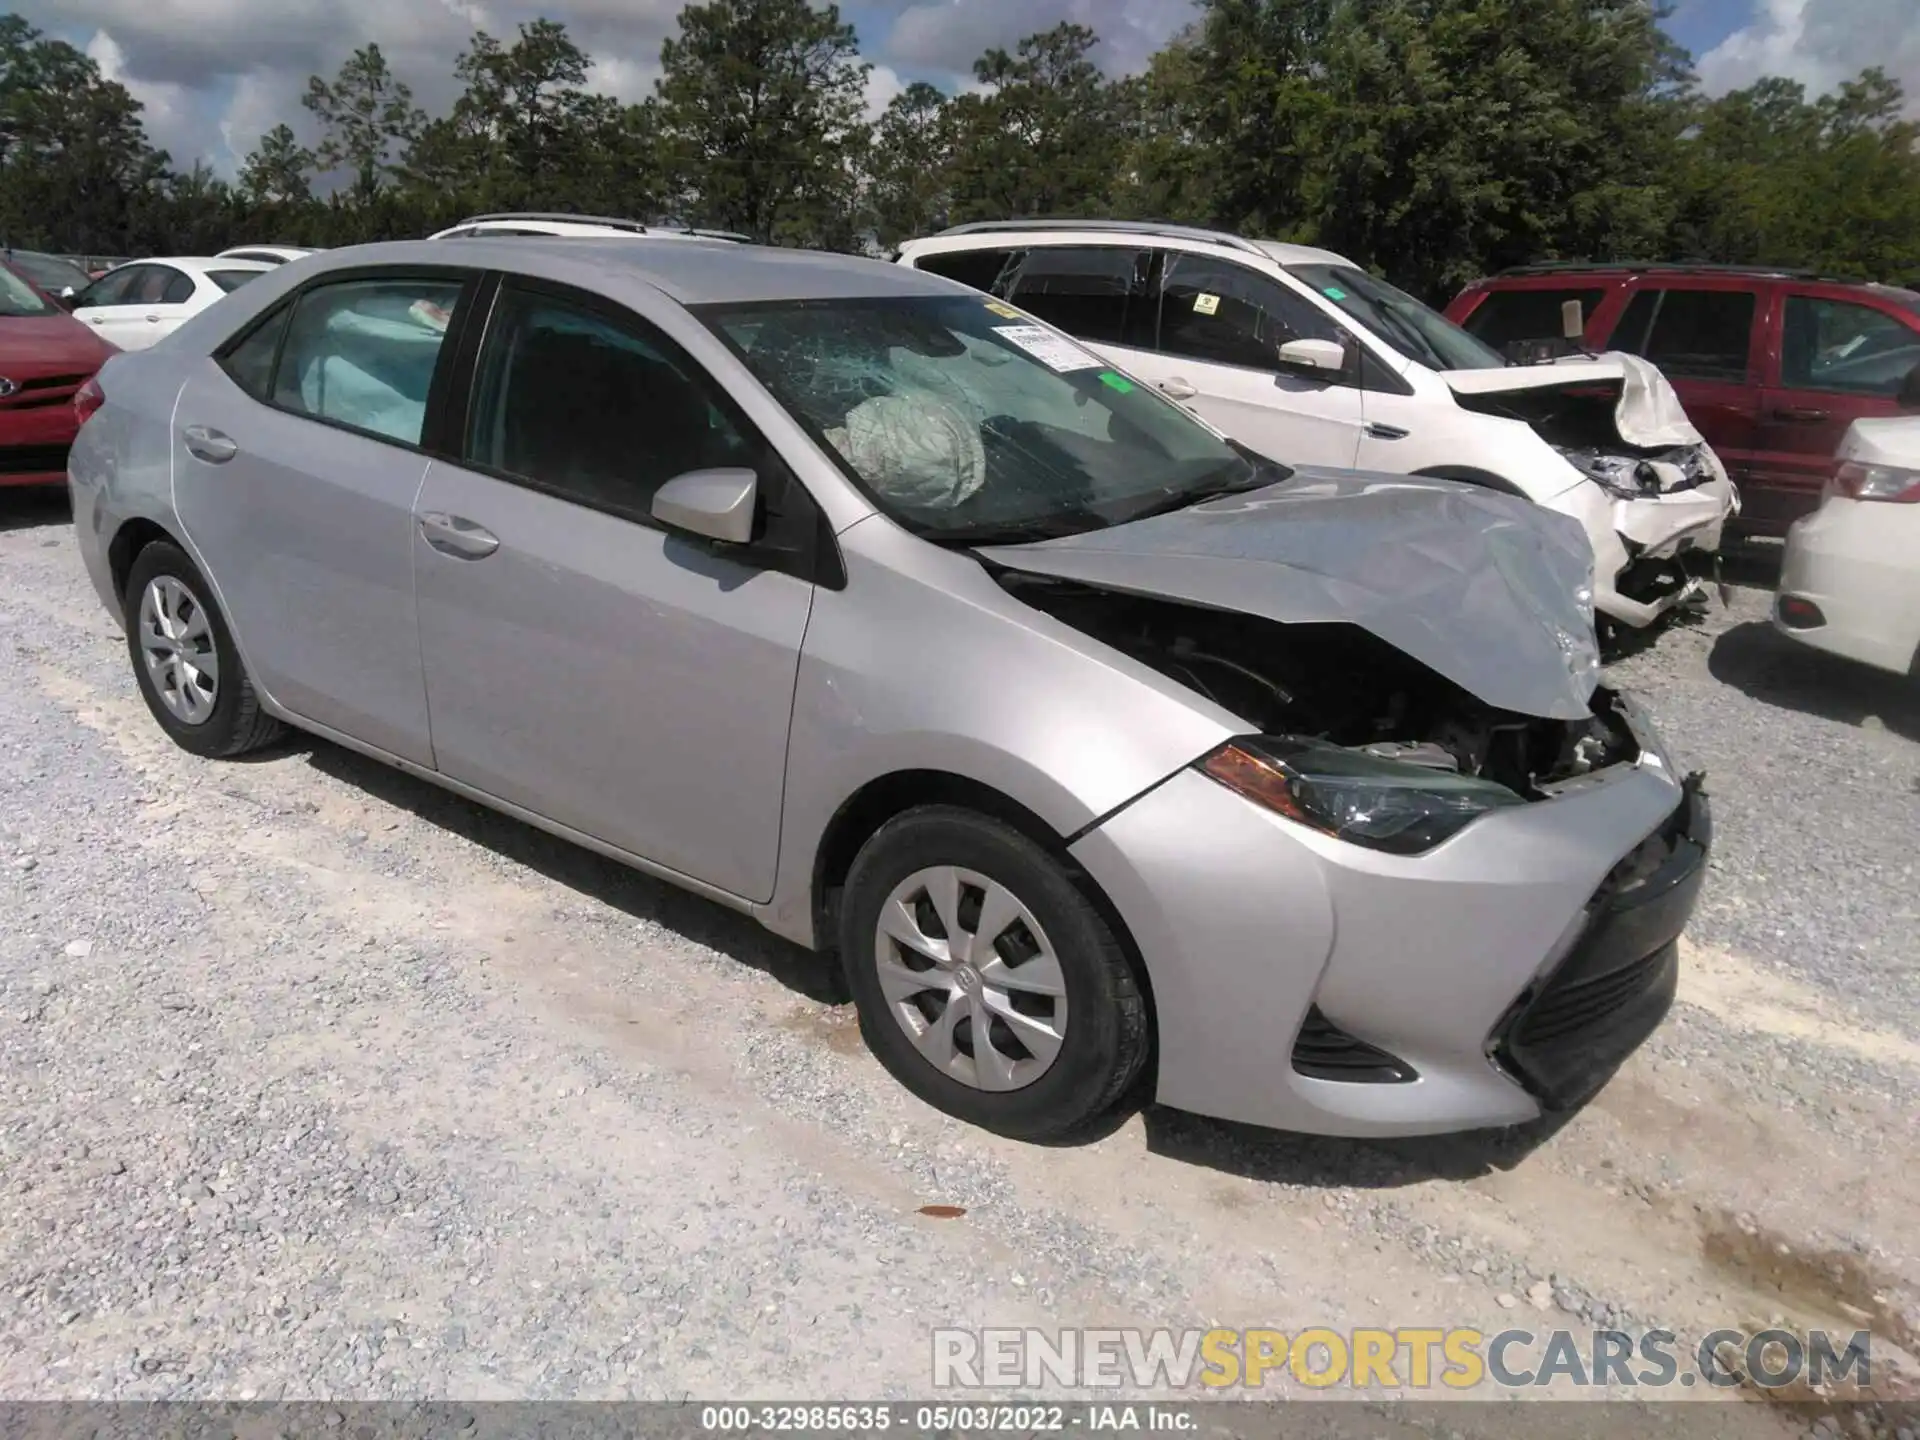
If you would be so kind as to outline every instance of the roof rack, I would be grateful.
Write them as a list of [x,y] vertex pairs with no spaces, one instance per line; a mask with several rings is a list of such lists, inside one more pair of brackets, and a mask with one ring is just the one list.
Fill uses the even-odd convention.
[[1497,272],[1499,276],[1610,271],[1637,272],[1655,270],[1703,274],[1738,274],[1798,279],[1833,279],[1812,269],[1752,264],[1626,260],[1609,262],[1581,261],[1546,261],[1509,267]]
[[1064,229],[1158,236],[1217,243],[1264,256],[1268,253],[1251,240],[1227,231],[1153,220],[1105,220],[1070,217],[1037,217],[1025,219],[972,222],[938,231],[936,238],[969,234],[1002,233]]
[[650,227],[640,222],[624,218],[557,212],[500,212],[467,217],[458,223],[464,225],[492,222],[535,221],[594,224],[623,229],[642,234],[647,233]]

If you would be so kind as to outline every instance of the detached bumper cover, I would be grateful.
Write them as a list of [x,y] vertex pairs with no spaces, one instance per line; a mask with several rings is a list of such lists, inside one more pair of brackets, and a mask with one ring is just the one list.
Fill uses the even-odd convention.
[[1548,1110],[1571,1109],[1589,1099],[1663,1020],[1674,998],[1678,974],[1678,939],[1693,910],[1706,875],[1711,839],[1710,805],[1698,776],[1686,781],[1682,802],[1663,826],[1617,864],[1590,903],[1587,922],[1570,952],[1542,983],[1522,998],[1492,1045],[1494,1059]]

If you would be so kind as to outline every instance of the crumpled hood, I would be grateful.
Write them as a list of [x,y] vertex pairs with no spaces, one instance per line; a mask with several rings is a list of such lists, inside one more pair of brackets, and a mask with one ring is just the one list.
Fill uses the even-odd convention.
[[1568,721],[1586,718],[1600,668],[1591,615],[1592,553],[1580,523],[1515,497],[1445,481],[1304,467],[1283,484],[1102,530],[1022,545],[981,548],[983,559],[1010,569],[1291,623],[1347,622],[1360,626],[1496,708]]
[[1678,396],[1662,372],[1646,359],[1623,352],[1608,352],[1598,357],[1570,356],[1545,364],[1443,372],[1443,377],[1457,396],[1478,397],[1565,390],[1590,391],[1602,387],[1617,396],[1613,416],[1621,439],[1630,446],[1650,450],[1705,443],[1704,437],[1687,417]]

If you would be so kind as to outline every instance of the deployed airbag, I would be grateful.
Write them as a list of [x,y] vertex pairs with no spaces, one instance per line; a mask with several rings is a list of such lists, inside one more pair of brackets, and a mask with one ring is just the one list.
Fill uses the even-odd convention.
[[981,558],[1010,569],[1292,623],[1346,622],[1360,626],[1495,708],[1554,719],[1586,719],[1600,669],[1592,618],[1592,556],[1580,523],[1516,497],[1446,481],[1302,468],[1286,483],[1113,527],[1031,544],[983,548]]

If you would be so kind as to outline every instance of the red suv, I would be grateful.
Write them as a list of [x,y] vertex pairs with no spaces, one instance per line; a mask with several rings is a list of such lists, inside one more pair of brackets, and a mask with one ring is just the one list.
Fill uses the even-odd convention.
[[1628,351],[1654,361],[1671,380],[1693,422],[1717,452],[1743,495],[1738,527],[1756,535],[1783,535],[1793,520],[1815,509],[1836,465],[1834,454],[1851,421],[1920,405],[1920,292],[1889,286],[1829,279],[1803,272],[1701,265],[1630,265],[1544,264],[1509,270],[1466,287],[1447,309],[1447,316],[1490,345],[1519,359],[1563,348],[1563,306],[1578,301],[1587,349]]

